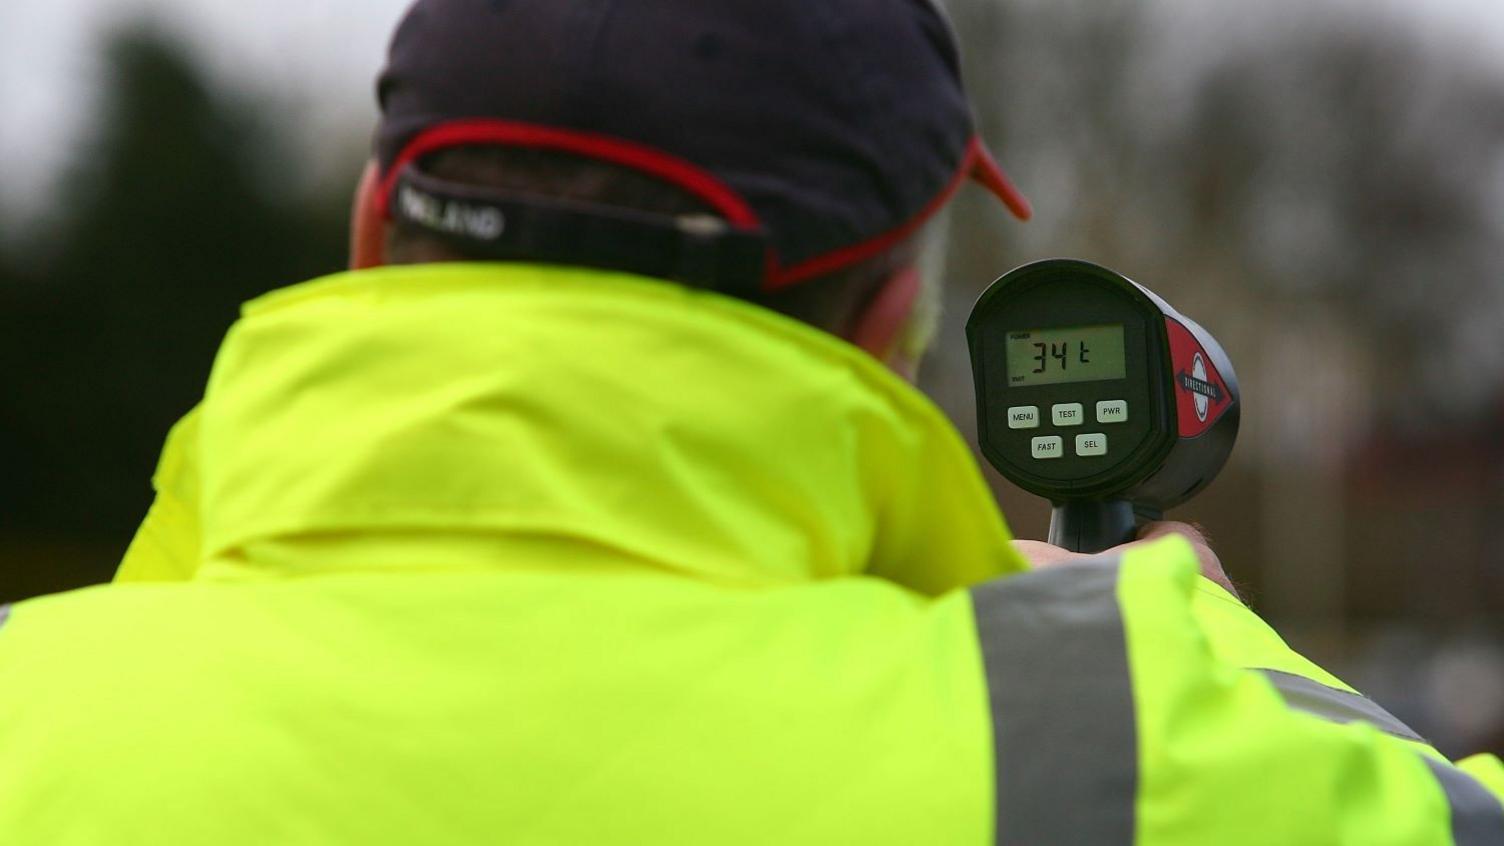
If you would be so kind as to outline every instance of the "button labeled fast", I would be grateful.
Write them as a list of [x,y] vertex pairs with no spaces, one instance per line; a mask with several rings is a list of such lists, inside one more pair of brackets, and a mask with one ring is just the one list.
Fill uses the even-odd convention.
[[1037,460],[1043,460],[1060,458],[1064,455],[1063,440],[1061,436],[1045,436],[1033,438],[1031,444],[1033,458]]
[[1084,412],[1082,403],[1070,403],[1066,404],[1057,404],[1052,407],[1052,416],[1055,426],[1078,426],[1084,424]]
[[1013,430],[1038,428],[1040,424],[1039,410],[1037,406],[1017,406],[1008,408],[1007,414],[1008,428]]
[[1108,443],[1107,438],[1104,434],[1096,433],[1077,435],[1075,439],[1076,455],[1086,457],[1105,456],[1108,451]]
[[1128,422],[1128,404],[1126,400],[1106,400],[1097,402],[1096,407],[1096,421],[1105,424]]

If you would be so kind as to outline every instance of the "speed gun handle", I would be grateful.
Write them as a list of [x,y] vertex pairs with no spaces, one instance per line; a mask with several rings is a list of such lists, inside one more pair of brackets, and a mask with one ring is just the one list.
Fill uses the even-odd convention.
[[1124,499],[1072,501],[1054,504],[1047,540],[1051,544],[1073,552],[1097,553],[1136,539],[1138,527],[1146,522],[1160,519],[1162,515],[1150,509],[1136,508],[1132,502]]

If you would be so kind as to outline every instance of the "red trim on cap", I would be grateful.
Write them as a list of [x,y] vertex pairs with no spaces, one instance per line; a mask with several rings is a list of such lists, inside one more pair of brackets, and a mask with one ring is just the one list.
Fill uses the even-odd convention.
[[984,146],[979,136],[974,136],[969,143],[961,164],[949,183],[917,214],[907,222],[874,238],[809,259],[787,268],[774,269],[765,286],[767,290],[773,291],[856,264],[890,249],[915,233],[953,197],[968,176],[974,178],[1002,200],[1015,215],[1024,221],[1032,217],[1032,210],[1027,200],[1012,183]]
[[558,150],[620,165],[646,173],[678,186],[705,201],[735,226],[746,229],[757,228],[761,223],[748,203],[711,173],[691,163],[645,146],[598,134],[515,122],[481,119],[472,119],[440,124],[423,131],[408,143],[384,176],[378,199],[382,215],[390,219],[390,198],[398,177],[407,165],[429,153],[458,146],[492,144]]
[[1033,217],[1033,211],[1030,202],[1015,185],[982,142],[979,136],[972,141],[975,159],[972,174],[977,181],[987,188],[1005,204],[1020,221],[1028,221]]
[[[376,201],[380,215],[390,220],[390,198],[400,173],[408,165],[427,154],[459,146],[493,144],[559,150],[632,168],[683,188],[708,203],[735,226],[749,230],[762,225],[753,209],[739,194],[709,172],[689,162],[648,147],[604,135],[508,121],[473,119],[440,124],[422,132],[409,142],[383,176]],[[977,137],[972,138],[954,177],[929,203],[907,222],[874,238],[805,260],[790,267],[782,267],[774,250],[769,249],[764,290],[771,292],[850,266],[886,251],[913,234],[951,199],[968,176],[975,179],[1000,199],[1021,221],[1032,217],[1032,207]]]

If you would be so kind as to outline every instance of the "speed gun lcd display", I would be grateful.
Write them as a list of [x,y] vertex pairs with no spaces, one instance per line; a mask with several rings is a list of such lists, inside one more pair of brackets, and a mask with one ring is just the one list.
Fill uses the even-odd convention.
[[1013,331],[1007,332],[1006,349],[1008,382],[1010,386],[1021,387],[1037,385],[1122,379],[1126,374],[1126,356],[1123,324]]

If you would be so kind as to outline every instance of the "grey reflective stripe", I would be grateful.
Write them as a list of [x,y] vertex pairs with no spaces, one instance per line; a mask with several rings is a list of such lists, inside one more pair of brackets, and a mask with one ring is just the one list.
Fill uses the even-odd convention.
[[1404,739],[1426,743],[1425,739],[1373,701],[1359,694],[1331,687],[1307,678],[1285,672],[1265,669],[1260,671],[1271,681],[1290,707],[1329,720],[1341,723],[1366,722],[1391,735]]
[[[1290,707],[1339,723],[1366,722],[1391,735],[1404,739],[1426,743],[1422,737],[1371,700],[1354,693],[1330,687],[1300,676],[1273,670],[1262,670],[1283,696]],[[1454,843],[1458,846],[1504,845],[1504,806],[1485,788],[1461,770],[1422,754],[1423,759],[1443,788],[1450,808]]]
[[0,605],[0,627],[3,627],[9,618],[11,610],[11,605],[7,604],[5,605]]
[[1138,764],[1135,717],[1122,616],[1116,595],[1119,566],[1115,559],[1100,559],[1028,573],[979,586],[971,592],[990,697],[994,744],[997,844],[1125,844],[1134,842]]
[[1426,756],[1422,756],[1444,790],[1450,809],[1453,841],[1456,846],[1497,846],[1504,843],[1504,807],[1494,795],[1462,770]]

